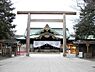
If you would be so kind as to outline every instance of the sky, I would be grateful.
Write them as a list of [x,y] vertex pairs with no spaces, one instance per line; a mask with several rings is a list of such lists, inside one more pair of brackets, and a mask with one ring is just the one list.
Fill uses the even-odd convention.
[[[12,2],[13,4],[14,2],[13,7],[15,7],[15,10],[12,12],[16,13],[16,19],[14,19],[13,24],[16,24],[17,25],[15,29],[16,30],[17,30],[15,34],[18,35],[24,35],[25,33],[25,32],[27,25],[27,15],[17,15],[17,11],[73,11],[78,12],[78,8],[77,5],[76,0],[12,0]],[[43,28],[46,24],[50,24],[48,25],[52,28],[61,28],[63,27],[63,23],[51,22],[31,22],[31,28],[37,27],[35,28],[41,27]],[[66,14],[66,26],[69,30],[70,33],[74,33],[73,26],[73,25],[77,24],[75,22],[75,19],[79,18],[79,15],[73,16],[69,15],[68,17]],[[64,17],[61,15],[31,15],[31,19],[39,19],[37,18],[42,19],[46,19],[44,18],[48,19],[46,18],[51,19],[61,19]]]

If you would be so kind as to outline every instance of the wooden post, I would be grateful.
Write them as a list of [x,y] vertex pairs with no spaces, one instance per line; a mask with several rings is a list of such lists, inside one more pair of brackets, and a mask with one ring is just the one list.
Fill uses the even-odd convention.
[[85,45],[87,46],[87,53],[89,53],[89,45]]
[[31,15],[32,14],[28,13],[28,17],[27,24],[27,30],[26,43],[26,56],[29,56],[30,42],[30,25],[31,19]]
[[89,52],[89,42],[86,42],[87,52],[88,54]]
[[66,51],[65,53],[66,49],[66,17],[64,13],[63,15],[63,56],[66,56]]
[[86,57],[88,58],[92,57],[90,52],[89,51],[89,42],[87,40],[86,45],[87,49],[87,53]]

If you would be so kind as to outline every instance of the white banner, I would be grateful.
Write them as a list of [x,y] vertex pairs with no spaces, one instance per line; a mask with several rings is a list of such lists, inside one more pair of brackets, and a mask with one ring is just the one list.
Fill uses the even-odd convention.
[[34,47],[38,47],[42,46],[46,44],[48,44],[52,46],[60,48],[61,43],[59,42],[61,41],[34,41],[33,44]]

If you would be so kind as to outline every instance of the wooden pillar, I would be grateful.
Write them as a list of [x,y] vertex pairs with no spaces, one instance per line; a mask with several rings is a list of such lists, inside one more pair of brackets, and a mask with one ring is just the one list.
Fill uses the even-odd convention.
[[63,56],[66,56],[66,50],[65,52],[66,48],[66,17],[64,13],[63,15]]
[[26,56],[29,56],[30,42],[30,25],[31,19],[31,15],[32,14],[28,13],[28,17],[27,24],[27,30],[26,43]]
[[89,51],[89,47],[90,43],[88,42],[86,42],[87,52],[86,58],[87,56],[87,58],[91,58],[92,57],[92,53]]
[[87,46],[87,53],[89,53],[89,46]]
[[89,43],[86,43],[87,51],[88,54],[89,52]]

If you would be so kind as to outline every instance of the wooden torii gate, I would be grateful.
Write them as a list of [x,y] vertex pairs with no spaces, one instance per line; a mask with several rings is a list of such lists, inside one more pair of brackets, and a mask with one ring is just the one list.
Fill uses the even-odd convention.
[[[27,30],[26,43],[26,52],[27,52],[26,56],[29,56],[30,40],[30,24],[31,20],[33,22],[63,22],[63,56],[66,56],[66,50],[65,52],[66,48],[66,15],[76,15],[76,12],[60,11],[17,11],[17,14],[27,14],[28,15],[27,26]],[[55,15],[63,15],[63,19],[31,19],[31,14],[42,14]]]

